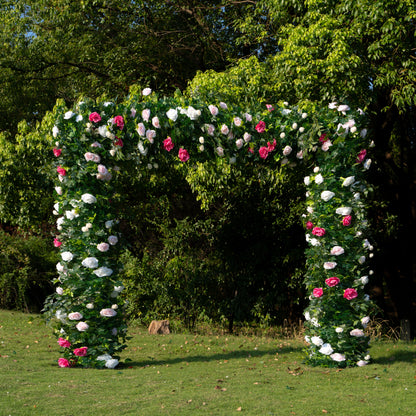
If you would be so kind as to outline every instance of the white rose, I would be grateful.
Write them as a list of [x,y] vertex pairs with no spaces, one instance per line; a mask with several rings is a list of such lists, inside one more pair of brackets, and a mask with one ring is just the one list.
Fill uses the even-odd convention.
[[336,246],[332,247],[330,254],[333,255],[340,256],[338,255],[344,254],[345,251],[344,250],[341,246]]
[[70,262],[73,258],[74,257],[72,253],[68,251],[66,251],[61,253],[61,257],[63,261]]
[[114,222],[113,220],[109,220],[105,222],[105,227],[107,228],[111,228],[113,226]]
[[365,256],[361,256],[358,260],[358,261],[360,264],[364,264],[366,260],[366,257]]
[[341,112],[345,112],[351,109],[350,108],[348,105],[339,105],[337,108],[337,110]]
[[91,194],[87,193],[86,193],[81,196],[81,200],[85,203],[92,204],[97,202],[97,201],[96,197]]
[[365,285],[369,282],[369,280],[368,276],[363,276],[359,279],[362,284]]
[[142,91],[142,95],[145,96],[146,96],[150,95],[152,91],[151,88],[144,88]]
[[238,117],[234,117],[233,122],[235,126],[240,127],[242,124],[242,119]]
[[350,207],[340,207],[336,209],[335,213],[343,216],[350,215],[352,211],[352,208]]
[[367,326],[370,321],[370,317],[366,316],[367,317],[363,317],[361,320],[361,322],[364,328]]
[[221,147],[217,147],[216,150],[217,154],[221,157],[224,156],[224,149]]
[[143,123],[139,122],[141,123],[138,123],[136,130],[138,134],[142,137],[144,137],[146,132],[146,129]]
[[298,128],[298,124],[297,123],[293,123],[292,125],[292,129],[296,130]]
[[242,147],[244,143],[243,139],[239,139],[237,140],[236,141],[236,146],[238,149],[242,149],[240,148]]
[[56,289],[56,293],[60,295],[63,295],[63,291],[64,292],[62,287],[57,287]]
[[106,361],[105,366],[106,367],[110,369],[114,369],[119,363],[120,362],[116,359],[110,359]]
[[68,319],[71,320],[80,320],[84,317],[83,316],[80,312],[73,312],[68,314]]
[[314,173],[318,173],[320,170],[320,168],[318,167],[314,167],[313,171]]
[[88,330],[89,326],[86,322],[80,321],[82,322],[79,322],[76,326],[77,330],[81,332],[83,332],[87,330]]
[[69,111],[64,114],[64,119],[69,119],[75,115],[76,114],[71,111]]
[[319,184],[323,183],[324,179],[322,175],[321,174],[317,174],[319,175],[316,175],[315,179],[315,183],[319,185]]
[[166,114],[169,119],[175,122],[177,120],[178,114],[177,110],[175,109],[169,109],[167,113]]
[[58,136],[59,132],[59,130],[57,126],[54,126],[52,130],[52,134],[55,139]]
[[251,135],[247,132],[245,132],[243,136],[244,141],[247,143],[251,140]]
[[368,361],[363,360],[359,360],[357,363],[357,366],[361,367],[364,366],[368,364]]
[[323,191],[321,194],[321,199],[325,201],[326,202],[327,202],[335,196],[335,193],[334,193],[330,191]]
[[94,309],[94,304],[92,303],[88,303],[87,305],[86,303],[86,308],[90,310]]
[[334,330],[338,333],[341,333],[345,330],[341,327],[338,327]]
[[94,257],[88,257],[84,259],[81,264],[85,267],[89,268],[93,268],[94,269],[98,267],[98,259]]
[[309,185],[310,183],[310,176],[306,176],[305,178],[304,176],[304,181],[305,185]]
[[285,146],[285,148],[283,150],[283,155],[287,156],[288,155],[292,152],[292,148],[289,146]]
[[64,267],[59,261],[56,266],[57,271],[59,272],[63,272],[64,271]]
[[141,114],[144,121],[149,121],[150,116],[151,112],[150,109],[144,109]]
[[97,249],[101,252],[105,252],[109,250],[109,244],[104,242],[102,243],[97,244]]
[[209,105],[208,107],[211,114],[214,116],[218,115],[218,109],[217,107],[213,105]]
[[197,110],[191,106],[189,106],[187,110],[187,115],[191,120],[195,120],[201,115],[201,111],[199,110]]
[[342,186],[346,187],[352,185],[355,181],[355,176],[350,176],[346,178],[345,178],[342,184]]
[[222,125],[220,130],[222,134],[227,135],[229,133],[229,129],[227,125],[224,124]]
[[108,241],[110,244],[111,245],[116,245],[118,242],[118,238],[119,237],[112,235],[108,237]]
[[350,335],[352,336],[359,337],[363,337],[365,335],[363,331],[364,330],[358,329],[354,329],[350,331]]
[[112,356],[108,354],[104,354],[99,356],[95,359],[98,361],[107,361],[112,359]]
[[371,159],[368,159],[364,162],[363,166],[367,171],[370,168],[372,161]]
[[330,356],[332,360],[339,362],[345,361],[345,355],[338,353],[333,353],[335,354],[331,354]]
[[306,130],[305,129],[302,125],[299,129],[299,132],[302,133]]
[[156,128],[160,128],[160,125],[159,118],[156,116],[152,118],[152,125]]
[[324,344],[322,339],[321,338],[317,336],[313,336],[312,338],[311,336],[311,341],[314,345],[318,346],[322,346]]
[[283,131],[281,134],[280,132],[280,137],[281,139],[285,138],[285,134]]
[[323,269],[329,270],[334,269],[337,265],[337,263],[335,262],[325,262],[323,266],[325,268]]
[[58,195],[62,195],[63,191],[62,192],[62,187],[58,186],[56,186],[55,188],[55,192],[56,191]]
[[117,315],[117,313],[114,309],[110,308],[105,308],[100,311],[100,315],[103,317],[113,317]]
[[105,267],[101,267],[95,270],[94,269],[94,274],[95,274],[99,277],[103,277],[110,276],[113,272],[113,270],[109,268]]
[[321,354],[328,355],[332,354],[333,352],[334,351],[329,343],[324,343],[321,347],[319,351]]

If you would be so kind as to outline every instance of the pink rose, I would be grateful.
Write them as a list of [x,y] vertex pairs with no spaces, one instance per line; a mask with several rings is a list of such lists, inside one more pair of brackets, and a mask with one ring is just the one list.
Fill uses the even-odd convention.
[[361,337],[365,336],[364,331],[360,329],[354,329],[350,331],[350,335],[353,336],[357,337]]
[[61,155],[62,151],[61,149],[55,148],[54,147],[53,152],[56,157],[59,157]]
[[148,142],[153,143],[154,141],[155,136],[156,138],[156,134],[155,130],[147,130],[146,133],[146,138],[150,141]]
[[65,176],[67,172],[65,169],[60,166],[58,166],[57,169],[58,174],[62,176]]
[[340,279],[339,278],[334,276],[326,279],[325,282],[329,287],[333,287],[337,285],[340,281]]
[[209,105],[208,107],[210,112],[213,116],[216,116],[218,113],[218,109],[217,107],[213,105]]
[[117,125],[120,130],[123,130],[124,126],[124,120],[122,116],[118,115],[119,116],[115,116],[113,120],[113,123]]
[[212,136],[214,135],[215,128],[212,124],[208,124],[207,127],[207,133]]
[[323,289],[321,288],[314,288],[313,291],[313,296],[317,298],[321,297],[323,294]]
[[171,138],[172,137],[167,137],[163,142],[164,149],[169,152],[174,148],[174,144]]
[[92,122],[97,123],[101,121],[101,116],[96,112],[94,112],[89,115],[89,120]]
[[259,122],[256,126],[255,128],[258,133],[263,133],[265,131],[266,125],[264,121],[259,121]]
[[54,240],[54,246],[56,247],[60,247],[62,245],[62,241],[61,243],[56,237]]
[[259,152],[260,158],[265,159],[268,157],[269,151],[267,147],[263,146],[259,148]]
[[344,227],[345,226],[349,226],[351,225],[352,217],[351,215],[348,215],[344,217],[342,221]]
[[313,227],[314,227],[312,222],[310,221],[309,220],[306,224],[306,228],[309,230],[313,229]]
[[149,121],[150,115],[150,109],[144,109],[142,112],[142,117],[144,121]]
[[266,107],[269,112],[273,111],[274,109],[275,108],[271,105],[270,104],[266,104]]
[[103,165],[101,164],[97,166],[97,169],[100,174],[105,175],[109,172],[108,171],[106,167]]
[[104,243],[99,243],[97,246],[97,248],[100,252],[104,252],[108,251],[110,246],[109,245],[108,243],[102,242]]
[[116,142],[115,140],[114,145],[118,146],[123,147],[123,142],[121,138],[116,137]]
[[136,130],[140,136],[144,137],[146,132],[146,131],[145,127],[143,123],[139,123]]
[[152,125],[156,128],[160,128],[160,124],[159,120],[157,116],[156,116],[152,118]]
[[183,162],[186,162],[190,157],[188,151],[186,149],[180,148],[178,154],[179,159]]
[[332,255],[336,255],[336,256],[340,255],[344,253],[344,249],[340,246],[336,246],[332,247],[330,254]]
[[274,150],[275,148],[277,143],[275,138],[274,140],[273,138],[273,143],[268,142],[267,145],[268,145],[267,147],[269,152],[275,151]]
[[66,367],[70,367],[70,364],[68,360],[64,358],[59,358],[58,361],[58,365],[63,368]]
[[94,153],[88,152],[84,154],[84,157],[87,162],[89,161],[93,161],[94,159]]
[[110,308],[105,308],[100,311],[100,315],[104,317],[113,317],[117,315],[117,313],[114,309]]
[[82,348],[77,348],[73,350],[74,355],[82,357],[87,355],[87,353],[88,347],[80,347]]
[[324,228],[316,227],[314,227],[312,231],[312,233],[313,235],[321,237],[325,235],[326,232]]
[[337,263],[335,262],[325,262],[323,267],[325,268],[323,269],[329,270],[334,269],[337,265]]
[[229,129],[227,125],[223,124],[221,127],[221,130],[220,130],[222,134],[227,135],[229,133]]
[[68,314],[68,319],[71,320],[79,320],[83,318],[83,315],[81,313],[77,312],[71,312],[73,313]]
[[344,290],[344,294],[343,297],[348,300],[351,300],[357,297],[358,295],[357,291],[355,289],[351,288],[348,288]]
[[67,340],[63,338],[59,338],[58,341],[57,341],[60,346],[65,348],[69,348],[71,345],[71,343]]
[[362,149],[357,156],[357,160],[356,158],[357,163],[361,163],[365,158],[367,153],[366,149]]
[[86,322],[80,321],[82,322],[79,322],[76,326],[77,330],[81,332],[83,332],[87,330],[88,330],[89,326]]

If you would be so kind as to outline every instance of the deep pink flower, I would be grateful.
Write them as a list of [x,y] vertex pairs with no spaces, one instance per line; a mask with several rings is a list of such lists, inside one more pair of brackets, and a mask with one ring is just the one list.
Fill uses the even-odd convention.
[[180,148],[178,154],[179,159],[183,162],[186,162],[190,157],[188,151],[186,149]]
[[340,279],[339,278],[334,276],[326,279],[325,282],[329,287],[333,287],[337,285],[340,281]]
[[361,163],[365,158],[367,153],[366,149],[363,149],[358,153],[357,158],[357,163]]
[[313,227],[314,227],[312,222],[310,221],[309,220],[306,224],[306,228],[309,230],[313,229]]
[[57,169],[58,174],[62,176],[65,176],[67,172],[65,169],[60,166],[58,166]]
[[344,290],[344,292],[343,297],[348,300],[351,300],[357,297],[358,295],[357,291],[355,289],[351,288],[348,288]]
[[320,144],[321,143],[325,143],[328,139],[327,138],[327,134],[325,133],[321,135],[319,139]]
[[70,367],[70,363],[67,359],[63,358],[59,358],[58,361],[58,365],[61,367]]
[[54,238],[54,245],[55,247],[59,247],[62,245],[62,241],[61,243],[57,238]]
[[326,231],[324,228],[316,227],[314,227],[312,231],[312,234],[316,236],[321,237],[325,235]]
[[59,338],[58,341],[57,341],[60,346],[65,348],[69,348],[71,345],[71,343],[67,340],[63,338]]
[[343,217],[342,224],[343,222],[343,226],[349,226],[351,225],[352,217],[351,215],[346,215],[348,216]]
[[87,355],[87,353],[88,347],[83,347],[79,348],[73,350],[74,355],[82,357]]
[[272,152],[275,148],[277,143],[275,138],[273,141],[273,143],[268,142],[267,145],[268,145],[267,148],[269,152]]
[[272,110],[273,112],[274,108],[272,105],[268,104],[266,104],[266,106],[267,110],[271,112]]
[[259,121],[259,122],[256,126],[255,128],[258,133],[263,133],[265,131],[266,125],[264,121]]
[[62,151],[62,150],[58,148],[54,148],[53,151],[54,155],[57,157],[59,157],[61,155]]
[[116,137],[116,142],[115,140],[114,145],[118,146],[123,147],[123,142],[121,138]]
[[313,296],[317,298],[321,297],[323,294],[323,289],[321,288],[314,288],[313,291]]
[[174,148],[174,144],[171,138],[171,137],[168,136],[163,142],[164,149],[169,152]]
[[250,147],[248,147],[248,152],[251,152],[249,153],[254,154],[254,149]]
[[263,146],[259,148],[259,154],[262,159],[266,159],[268,157],[269,151],[267,147]]
[[101,115],[96,112],[94,112],[89,115],[89,120],[92,122],[97,123],[101,121]]
[[122,116],[118,115],[119,116],[115,116],[113,120],[113,123],[117,125],[120,130],[123,130],[124,126],[124,120]]

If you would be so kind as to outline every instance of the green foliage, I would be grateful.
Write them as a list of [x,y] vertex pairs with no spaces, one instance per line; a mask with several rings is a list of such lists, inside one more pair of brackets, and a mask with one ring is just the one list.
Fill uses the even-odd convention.
[[52,286],[51,282],[56,274],[55,266],[57,259],[57,253],[51,250],[51,242],[40,237],[32,236],[27,237],[16,235],[10,235],[0,228],[0,308],[15,309],[27,311],[39,312],[42,309],[45,297],[50,294],[52,290]]

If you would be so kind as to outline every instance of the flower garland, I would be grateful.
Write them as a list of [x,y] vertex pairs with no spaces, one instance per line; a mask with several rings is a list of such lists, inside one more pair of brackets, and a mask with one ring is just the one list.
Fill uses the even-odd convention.
[[83,101],[77,104],[73,110],[67,110],[63,104],[55,108],[56,122],[52,132],[55,142],[54,153],[57,178],[55,212],[58,233],[53,244],[60,249],[61,259],[57,266],[56,293],[47,299],[45,309],[52,319],[63,355],[58,361],[60,367],[82,366],[115,368],[119,362],[119,354],[125,347],[127,326],[123,318],[122,282],[117,278],[120,266],[117,262],[119,241],[116,213],[112,211],[111,200],[116,188],[116,179],[122,172],[120,165],[133,163],[142,168],[157,169],[159,157],[169,157],[176,163],[190,164],[215,158],[226,158],[230,164],[252,162],[293,166],[307,160],[316,163],[313,173],[304,179],[307,190],[306,238],[310,245],[308,252],[306,286],[310,295],[310,304],[305,313],[307,322],[308,362],[312,364],[342,366],[368,363],[368,339],[362,330],[368,322],[369,300],[363,289],[369,278],[361,273],[368,256],[363,252],[373,248],[363,237],[365,226],[363,196],[367,193],[363,175],[371,162],[366,156],[367,132],[359,127],[360,114],[343,105],[331,103],[328,109],[308,113],[285,103],[278,106],[267,105],[265,109],[251,113],[224,103],[206,105],[181,99],[160,98],[149,89],[144,89],[141,95],[132,95],[123,103]]

